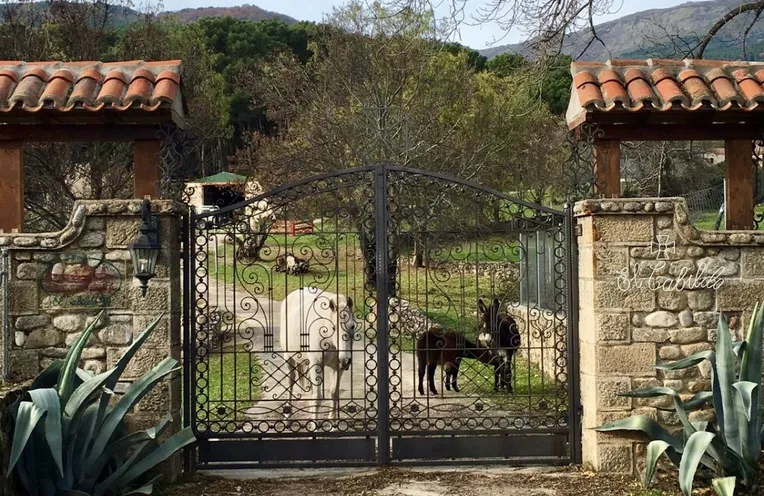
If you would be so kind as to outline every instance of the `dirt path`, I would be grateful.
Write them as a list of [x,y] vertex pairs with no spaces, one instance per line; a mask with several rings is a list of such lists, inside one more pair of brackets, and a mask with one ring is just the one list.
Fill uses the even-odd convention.
[[221,472],[216,475],[192,475],[179,485],[160,492],[160,496],[225,496],[229,495],[264,496],[351,496],[585,496],[615,496],[670,495],[675,493],[645,493],[634,479],[630,477],[583,472],[575,468],[552,469],[543,468],[475,467],[448,469],[318,470],[274,470]]

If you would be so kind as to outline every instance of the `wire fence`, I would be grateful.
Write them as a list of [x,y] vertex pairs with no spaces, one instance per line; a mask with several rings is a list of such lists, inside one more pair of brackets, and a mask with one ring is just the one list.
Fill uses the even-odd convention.
[[724,183],[717,186],[710,188],[688,192],[682,195],[685,199],[690,215],[691,220],[695,226],[701,229],[724,229],[725,225],[723,208],[724,202]]

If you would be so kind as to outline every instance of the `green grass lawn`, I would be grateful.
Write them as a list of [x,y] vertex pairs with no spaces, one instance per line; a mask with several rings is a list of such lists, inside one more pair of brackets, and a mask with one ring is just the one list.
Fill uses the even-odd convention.
[[[715,224],[718,214],[718,210],[716,211],[701,212],[693,223],[693,224],[697,229],[706,230],[714,230]],[[756,216],[764,214],[764,205],[757,205],[754,210]],[[725,224],[724,217],[723,215],[720,227],[721,231],[725,229]],[[758,226],[758,230],[764,230],[764,223]]]
[[[263,372],[262,367],[255,355],[246,351],[244,347],[240,347],[214,351],[210,352],[205,361],[208,370],[203,374],[208,384],[204,390],[208,397],[212,419],[221,420],[226,420],[234,418],[234,400],[236,410],[241,411],[253,405],[261,396],[260,382],[263,378]],[[226,408],[218,411],[219,406]]]

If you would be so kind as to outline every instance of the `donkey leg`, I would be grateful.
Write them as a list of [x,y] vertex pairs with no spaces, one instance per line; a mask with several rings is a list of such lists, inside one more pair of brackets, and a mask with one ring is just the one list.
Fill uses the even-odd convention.
[[461,362],[461,358],[457,358],[455,362],[455,366],[452,369],[452,382],[453,390],[458,393],[459,391],[460,393],[457,383],[458,376]]
[[435,382],[434,378],[437,364],[428,364],[427,374],[428,378],[428,384],[430,392],[434,395],[438,394],[437,390],[435,386]]
[[498,392],[500,383],[500,364],[497,360],[494,363],[494,392]]
[[424,396],[423,381],[427,365],[424,359],[420,358],[418,362],[418,390],[420,395]]
[[513,360],[514,350],[509,350],[505,364],[506,370],[507,393],[513,393],[512,376],[513,378]]

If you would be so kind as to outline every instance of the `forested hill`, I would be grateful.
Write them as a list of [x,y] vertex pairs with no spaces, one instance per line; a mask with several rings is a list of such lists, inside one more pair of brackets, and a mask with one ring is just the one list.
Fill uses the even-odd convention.
[[[266,10],[255,5],[245,4],[240,6],[224,7],[212,7],[188,8],[175,11],[166,11],[161,13],[162,16],[172,15],[182,23],[187,24],[206,17],[231,17],[242,20],[257,21],[273,19],[279,20],[288,24],[294,24],[299,22],[292,17],[279,13]],[[118,5],[110,5],[113,22],[118,25],[130,24],[138,20],[140,16],[139,12],[131,8]],[[22,8],[29,9],[46,9],[50,6],[48,2],[25,3]],[[3,4],[11,8],[20,5],[12,3]]]
[[[584,30],[567,37],[563,53],[586,60],[604,60],[617,57],[677,57],[688,42],[691,46],[707,32],[711,26],[733,8],[740,6],[741,0],[713,0],[684,3],[675,7],[648,10],[628,15],[596,26],[596,32],[606,45],[595,42],[582,54],[590,37],[590,30]],[[706,50],[703,58],[716,59],[742,59],[742,43],[740,35],[746,28],[752,18],[751,13],[742,15],[723,29]],[[748,36],[747,60],[764,60],[764,19],[755,23]],[[481,50],[482,54],[490,58],[505,52],[524,54],[527,50],[528,43],[499,46]],[[680,37],[672,40],[666,34]]]

